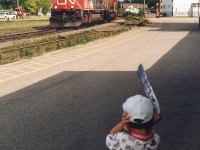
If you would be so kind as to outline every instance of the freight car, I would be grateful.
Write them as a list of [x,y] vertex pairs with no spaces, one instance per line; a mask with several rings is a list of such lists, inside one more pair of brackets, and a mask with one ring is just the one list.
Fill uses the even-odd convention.
[[85,24],[90,24],[94,22],[105,21],[109,21],[116,18],[117,14],[117,8],[118,0],[53,0],[52,3],[51,13],[50,22],[50,26],[53,27],[79,27]]

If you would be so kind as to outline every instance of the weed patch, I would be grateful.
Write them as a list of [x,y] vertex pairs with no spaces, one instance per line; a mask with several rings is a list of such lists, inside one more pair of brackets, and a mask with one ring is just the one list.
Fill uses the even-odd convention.
[[[108,37],[114,36],[131,29],[131,27],[125,26],[118,26],[115,30],[109,31],[105,31],[99,32],[94,30],[88,31],[86,31],[72,35],[66,36],[54,36],[46,37],[41,40],[35,41],[28,41],[21,44],[16,43],[11,47],[4,49],[0,49],[0,64],[3,64],[16,61],[22,59],[30,58],[44,54],[44,53],[56,50],[63,48],[70,47],[77,45],[88,43],[88,42],[103,38]],[[12,53],[10,52],[6,52],[9,54],[6,54],[6,59],[4,56],[4,52],[2,52],[6,50],[8,51],[9,50],[12,49]]]

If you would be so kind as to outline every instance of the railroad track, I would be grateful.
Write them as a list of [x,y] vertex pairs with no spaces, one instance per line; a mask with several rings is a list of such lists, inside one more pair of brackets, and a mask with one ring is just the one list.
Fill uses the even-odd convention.
[[[58,33],[66,32],[67,31],[71,31],[75,29],[71,28],[67,28],[55,29],[49,28],[51,29],[38,30],[26,32],[11,34],[7,33],[9,34],[3,34],[1,35],[0,33],[0,43],[11,41],[23,39],[26,39],[31,38],[44,36],[48,35],[52,35]],[[79,29],[86,28],[97,25],[104,24],[101,22],[97,23],[91,24],[81,26],[80,28],[76,28]]]
[[93,41],[100,38],[109,37],[115,34],[115,35],[123,31],[118,27],[114,27],[113,25],[113,27],[109,27],[110,30],[112,28],[112,31],[105,30],[97,31],[99,30],[86,31],[79,33],[66,36],[58,36],[56,39],[52,38],[51,37],[49,41],[41,41],[29,43],[24,45],[24,44],[16,46],[17,45],[14,46],[3,48],[0,49],[0,60],[6,60],[16,58],[26,58],[36,56],[46,52],[53,51],[62,48],[74,46],[80,44],[86,43],[90,41]]
[[0,43],[11,41],[23,39],[26,39],[31,38],[44,36],[48,35],[52,35],[56,33],[60,33],[74,30],[75,29],[82,29],[97,25],[103,24],[102,22],[98,22],[96,23],[84,25],[80,27],[76,28],[63,28],[55,29],[49,28],[51,29],[38,30],[26,32],[11,34],[7,33],[9,34],[3,34],[1,35],[0,33]]
[[[108,37],[119,34],[120,33],[124,31],[130,30],[130,28],[123,25],[125,24],[117,23],[115,24],[117,25],[113,25],[101,28],[97,28],[93,30],[84,31],[73,34],[68,35],[62,34],[58,36],[47,36],[47,38],[24,42],[23,43],[15,44],[5,47],[0,48],[0,65],[17,61],[21,59],[24,59],[38,56],[44,53],[52,51],[63,48],[65,48],[77,45],[82,44],[102,38]],[[15,34],[15,38],[19,39],[19,35],[20,37],[22,39],[27,38],[31,36],[31,38],[39,36],[54,34],[59,32],[59,33],[67,31],[74,30],[75,29],[68,29],[70,28],[63,30],[47,30],[33,32],[29,33],[25,33]],[[5,35],[0,37],[0,41],[1,39],[2,38],[7,37],[8,40],[10,36],[14,35]],[[12,37],[11,40],[15,39]]]
[[46,52],[61,48],[62,47],[68,47],[76,45],[76,43],[83,43],[88,42],[92,38],[94,39],[100,36],[103,32],[86,32],[81,35],[79,34],[71,35],[66,37],[62,36],[60,36],[56,39],[52,39],[48,41],[44,42],[40,41],[38,43],[36,42],[29,43],[25,45],[13,46],[5,48],[0,49],[0,53],[3,54],[5,60],[16,55],[20,55],[21,58],[23,54],[24,53],[29,53],[27,52],[33,53],[36,51],[43,49]]
[[43,30],[39,30],[27,32],[13,34],[1,35],[0,38],[0,43],[11,41],[22,39],[32,38],[37,37],[48,35],[52,35],[53,34],[63,32],[70,31],[73,29],[63,29],[59,30],[55,29],[47,29]]

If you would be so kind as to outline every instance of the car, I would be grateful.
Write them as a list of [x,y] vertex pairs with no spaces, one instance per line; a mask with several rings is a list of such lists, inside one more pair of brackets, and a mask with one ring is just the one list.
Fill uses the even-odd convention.
[[16,19],[16,15],[14,13],[10,12],[0,12],[0,19]]

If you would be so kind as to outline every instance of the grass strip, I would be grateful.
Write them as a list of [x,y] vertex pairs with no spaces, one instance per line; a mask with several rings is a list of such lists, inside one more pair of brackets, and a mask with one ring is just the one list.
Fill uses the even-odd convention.
[[[42,55],[43,54],[52,51],[58,50],[58,49],[70,47],[82,44],[85,44],[92,41],[100,39],[117,35],[123,32],[128,31],[136,24],[130,24],[122,25],[118,25],[114,30],[102,31],[99,32],[95,30],[81,32],[79,33],[67,36],[48,36],[42,39],[43,40],[33,41],[29,41],[19,44],[15,44],[11,47],[0,49],[0,65],[1,65],[14,62],[19,60],[26,59]],[[138,23],[137,21],[138,25],[144,25],[144,23]],[[146,24],[146,19],[145,22]]]

